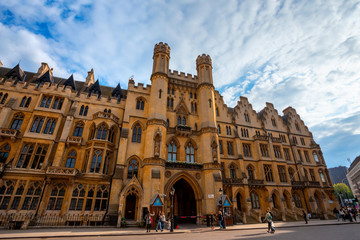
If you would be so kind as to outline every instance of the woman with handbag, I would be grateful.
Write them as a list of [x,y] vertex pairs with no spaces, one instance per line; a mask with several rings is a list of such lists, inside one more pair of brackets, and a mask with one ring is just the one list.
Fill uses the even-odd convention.
[[145,220],[147,232],[150,232],[152,221],[152,216],[154,216],[154,213],[150,214],[152,213],[148,212],[147,213],[145,216]]
[[268,208],[266,212],[266,213],[265,217],[264,222],[267,222],[268,224],[268,231],[266,232],[270,233],[274,233],[275,232],[275,228],[272,220],[272,215],[270,211],[270,208]]

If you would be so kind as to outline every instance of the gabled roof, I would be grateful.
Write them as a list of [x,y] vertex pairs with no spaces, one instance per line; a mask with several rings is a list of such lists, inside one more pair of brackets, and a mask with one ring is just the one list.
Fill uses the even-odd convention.
[[54,82],[54,80],[51,74],[50,75],[50,70],[49,70],[37,79],[34,82],[39,84],[47,82],[51,83],[50,84]]
[[120,97],[121,99],[122,95],[121,89],[120,82],[112,92],[112,96],[115,97]]
[[101,91],[99,81],[98,79],[91,87],[89,87],[88,91],[90,96],[91,94],[92,93],[98,94],[99,98],[101,95]]
[[73,74],[63,83],[65,89],[67,85],[68,86],[71,86],[72,90],[76,91],[76,87],[75,82],[73,76]]
[[17,80],[15,81],[23,81],[25,79],[26,75],[20,67],[18,63],[16,66],[7,73],[5,75],[6,78],[12,78]]

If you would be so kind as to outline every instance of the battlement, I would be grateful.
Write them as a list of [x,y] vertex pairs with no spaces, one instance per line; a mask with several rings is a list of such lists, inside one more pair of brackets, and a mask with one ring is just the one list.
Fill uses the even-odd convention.
[[203,55],[199,55],[196,60],[196,63],[197,67],[202,64],[205,64],[212,65],[212,61],[210,56],[205,54],[201,54]]
[[164,53],[170,55],[170,50],[171,50],[167,43],[163,44],[165,43],[161,42],[157,44],[156,44],[154,48],[154,54],[159,53]]
[[194,75],[188,73],[180,72],[180,74],[177,70],[173,70],[169,69],[169,72],[168,77],[179,79],[190,81],[197,81],[197,77],[198,76]]

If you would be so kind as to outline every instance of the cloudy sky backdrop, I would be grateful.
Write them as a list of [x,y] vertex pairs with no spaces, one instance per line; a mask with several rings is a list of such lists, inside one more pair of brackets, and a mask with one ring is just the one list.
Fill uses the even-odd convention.
[[101,84],[113,86],[120,82],[122,87],[126,89],[129,77],[135,74],[135,81],[149,84],[152,65],[153,45],[158,42],[167,42],[171,48],[170,69],[196,74],[195,60],[198,54],[206,53],[212,56],[214,83],[229,107],[234,107],[240,96],[247,96],[255,109],[259,111],[265,106],[265,102],[272,102],[280,112],[289,105],[295,108],[314,135],[315,139],[321,146],[328,166],[349,165],[347,158],[352,161],[360,152],[360,20],[360,2],[353,0],[266,1],[246,0],[241,1],[229,0],[219,1],[201,0],[195,1],[185,0],[181,1],[161,0],[146,1],[138,0],[127,1],[111,0],[102,1],[80,0],[58,1],[30,0],[13,0],[0,2],[0,59],[6,67],[12,67],[20,61],[22,69],[36,72],[41,62],[47,62],[54,70],[54,75],[66,78],[73,72],[77,80],[84,80],[89,70],[94,68],[96,78],[100,80]]

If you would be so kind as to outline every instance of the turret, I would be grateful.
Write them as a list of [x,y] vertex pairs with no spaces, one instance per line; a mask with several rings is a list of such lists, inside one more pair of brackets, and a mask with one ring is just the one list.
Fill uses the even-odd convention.
[[197,73],[199,81],[199,85],[200,84],[204,83],[213,84],[212,69],[212,61],[210,56],[205,54],[201,54],[203,55],[199,55],[196,60]]
[[163,73],[168,74],[169,67],[170,53],[170,48],[167,43],[159,42],[161,43],[156,44],[154,48],[153,63],[153,69],[152,73]]

